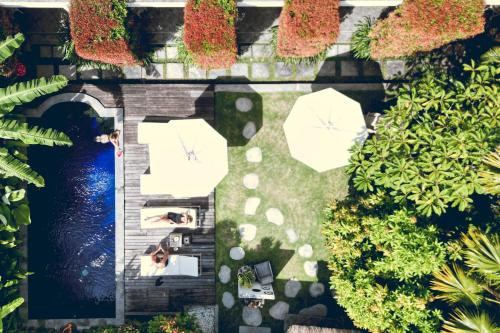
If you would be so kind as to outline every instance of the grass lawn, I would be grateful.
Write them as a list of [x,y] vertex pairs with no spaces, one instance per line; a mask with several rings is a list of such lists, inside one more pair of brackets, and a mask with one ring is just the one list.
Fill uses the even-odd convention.
[[[267,260],[271,261],[276,280],[273,285],[276,295],[276,301],[267,301],[265,307],[261,310],[263,317],[263,326],[272,327],[273,332],[283,332],[283,322],[275,320],[269,316],[269,308],[279,300],[287,301],[290,305],[290,313],[297,313],[300,309],[320,303],[328,306],[328,317],[339,318],[339,325],[351,326],[342,310],[337,307],[328,289],[328,272],[326,266],[326,252],[323,247],[320,230],[323,209],[333,199],[345,197],[347,190],[347,178],[342,168],[322,173],[318,173],[290,156],[282,126],[294,103],[301,93],[277,93],[261,94],[220,92],[216,94],[216,119],[218,131],[229,140],[229,173],[216,189],[216,274],[223,263],[231,268],[231,281],[227,284],[217,283],[217,298],[219,306],[219,332],[238,332],[238,325],[244,325],[241,317],[243,305],[237,298],[237,269],[242,265]],[[256,238],[250,242],[241,240],[238,231],[238,225],[247,223],[254,224],[257,228]],[[285,284],[291,277],[301,281],[302,287],[297,297],[292,299],[285,297],[284,292]],[[284,216],[284,223],[280,227],[268,222],[265,215],[266,210],[272,207],[279,208]],[[255,216],[244,216],[244,205],[248,197],[259,197],[261,201]],[[252,147],[261,147],[263,158],[261,163],[251,163],[246,160],[245,152]],[[256,190],[248,190],[243,185],[243,177],[249,173],[256,173],[261,180]],[[254,101],[252,110],[245,113],[237,111],[235,105],[236,99],[244,96]],[[315,298],[309,295],[309,284],[318,280],[326,286],[325,295]],[[306,276],[303,266],[306,260],[319,262],[318,279]],[[249,120],[255,122],[258,130],[256,135],[249,141],[242,136],[241,131]],[[229,256],[229,249],[235,246],[242,246],[246,252],[245,259],[238,261],[232,260]],[[311,244],[314,251],[312,258],[306,259],[300,257],[296,251],[303,244]],[[228,290],[235,298],[235,306],[229,310],[222,305],[222,293]],[[294,244],[290,243],[285,231],[290,228],[294,230],[300,238]]]

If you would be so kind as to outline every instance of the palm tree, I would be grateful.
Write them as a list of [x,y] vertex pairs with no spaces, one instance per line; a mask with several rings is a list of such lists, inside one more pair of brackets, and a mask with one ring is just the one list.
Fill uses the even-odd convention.
[[500,195],[500,146],[498,146],[495,151],[491,152],[484,158],[483,163],[489,167],[487,170],[479,171],[478,174],[480,182],[483,187],[485,192],[494,195]]
[[[36,126],[31,127],[25,121],[11,115],[15,107],[31,101],[40,96],[56,92],[67,85],[67,79],[63,76],[56,75],[48,79],[43,78],[37,79],[26,82],[15,83],[5,88],[0,88],[0,138],[8,140],[15,140],[20,141],[25,144],[60,145],[70,146],[72,143],[68,136],[63,133],[50,129],[43,129]],[[0,176],[7,177],[15,177],[39,187],[44,187],[44,180],[37,172],[31,169],[29,165],[19,158],[15,156],[6,148],[0,148]],[[0,63],[2,63],[13,54],[16,49],[23,43],[24,37],[20,32],[14,36],[8,38],[0,43]]]
[[453,264],[451,268],[447,265],[441,271],[434,274],[434,279],[431,283],[431,289],[439,292],[436,298],[444,300],[452,305],[460,305],[465,308],[457,308],[443,324],[443,332],[448,333],[500,333],[500,328],[494,321],[487,311],[492,305],[497,311],[500,298],[498,289],[500,278],[500,242],[498,234],[488,235],[476,229],[470,228],[467,234],[462,234],[461,242],[464,247],[464,267]]

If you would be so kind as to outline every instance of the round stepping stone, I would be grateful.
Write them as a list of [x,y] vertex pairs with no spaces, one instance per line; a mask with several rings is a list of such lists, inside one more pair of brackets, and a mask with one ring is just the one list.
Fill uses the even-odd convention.
[[296,232],[292,229],[287,229],[286,232],[286,234],[290,243],[294,243],[298,240],[298,236]]
[[309,288],[310,295],[313,297],[318,297],[322,295],[324,293],[325,289],[324,285],[322,283],[318,282],[315,282],[311,284]]
[[266,212],[266,217],[268,221],[274,224],[279,226],[283,224],[284,220],[284,218],[280,210],[276,208],[269,208]]
[[260,204],[261,200],[260,198],[256,197],[251,197],[246,200],[244,211],[245,215],[255,215],[257,209]]
[[318,265],[316,261],[306,261],[304,264],[304,270],[307,275],[311,277],[316,277],[318,268]]
[[298,248],[299,257],[300,256],[304,258],[310,258],[313,254],[313,250],[311,245],[310,244],[306,244]]
[[226,265],[222,265],[220,268],[218,275],[220,282],[224,284],[228,283],[230,280],[231,273],[231,269],[227,266]]
[[244,176],[243,181],[244,186],[249,189],[255,189],[258,187],[259,183],[259,178],[257,174],[251,173]]
[[236,260],[240,260],[244,258],[245,254],[245,252],[243,248],[239,247],[234,247],[230,249],[230,255],[231,259]]
[[250,121],[251,122],[247,122],[242,132],[242,134],[245,138],[249,140],[250,139],[256,134],[256,126],[254,122]]
[[232,308],[234,306],[235,300],[232,294],[228,292],[224,292],[222,298],[222,302],[224,306],[228,309]]
[[299,313],[300,315],[311,316],[325,317],[327,314],[327,308],[325,305],[321,304],[316,304],[316,305],[300,310]]
[[249,98],[245,97],[239,97],[235,102],[236,109],[241,112],[247,112],[251,110],[253,106],[253,103]]
[[299,281],[295,280],[290,280],[286,282],[285,286],[285,290],[284,292],[286,297],[292,298],[296,297],[301,288],[301,284]]
[[271,317],[277,320],[284,320],[289,311],[289,304],[285,302],[281,301],[280,301],[275,304],[269,309],[269,313]]
[[244,306],[242,313],[242,318],[245,323],[246,324],[250,326],[260,326],[262,322],[262,315],[259,309],[250,308],[246,306]]
[[241,238],[246,241],[251,241],[255,238],[257,229],[255,225],[251,224],[243,224],[238,227],[238,228]]
[[262,152],[260,148],[259,147],[255,147],[248,150],[247,149],[246,155],[247,162],[258,163],[262,161]]

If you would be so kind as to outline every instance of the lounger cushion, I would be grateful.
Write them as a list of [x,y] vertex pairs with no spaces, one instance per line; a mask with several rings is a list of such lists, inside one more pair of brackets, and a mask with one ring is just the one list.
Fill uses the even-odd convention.
[[141,256],[141,268],[140,270],[141,276],[180,276],[178,275],[191,276],[195,277],[199,276],[198,261],[197,257],[184,256],[178,255],[170,255],[168,259],[168,263],[166,267],[162,268],[156,267],[152,262],[150,256]]
[[[188,228],[193,229],[197,227],[197,209],[193,207],[174,207],[166,206],[164,207],[148,207],[141,209],[141,229],[169,228]],[[187,213],[194,218],[193,219],[192,222],[188,223],[178,224],[170,224],[166,222],[161,221],[157,222],[146,221],[146,218],[154,216],[163,215],[169,212],[178,213]]]

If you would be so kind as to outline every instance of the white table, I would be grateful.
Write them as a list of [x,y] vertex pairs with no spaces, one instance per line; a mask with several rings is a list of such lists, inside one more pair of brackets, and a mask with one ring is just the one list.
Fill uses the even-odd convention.
[[271,284],[262,286],[259,282],[254,282],[251,288],[243,288],[238,282],[238,297],[242,299],[253,299],[270,300],[274,300],[275,296],[274,291]]

